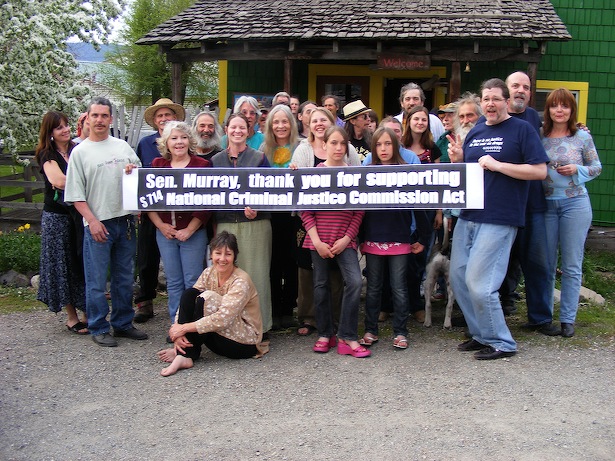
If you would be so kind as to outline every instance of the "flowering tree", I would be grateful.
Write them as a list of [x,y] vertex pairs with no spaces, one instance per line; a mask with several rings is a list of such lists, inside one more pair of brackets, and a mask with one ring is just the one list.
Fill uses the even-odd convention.
[[80,84],[82,77],[77,70],[77,63],[71,54],[66,51],[65,41],[74,35],[83,41],[92,43],[96,46],[105,41],[111,31],[110,20],[117,18],[126,4],[126,0],[7,0],[0,5],[0,94],[0,136],[7,151],[13,154],[18,150],[31,148],[35,145],[42,116],[47,110],[61,110],[73,119],[82,107],[84,99],[89,96],[88,88]]

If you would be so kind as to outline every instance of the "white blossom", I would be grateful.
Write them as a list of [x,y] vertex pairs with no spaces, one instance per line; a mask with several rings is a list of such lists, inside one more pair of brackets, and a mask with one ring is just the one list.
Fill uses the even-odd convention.
[[63,0],[9,0],[2,3],[0,11],[0,139],[4,140],[5,150],[13,154],[20,149],[32,149],[35,145],[42,116],[47,110],[61,110],[73,121],[89,96],[89,89],[81,84],[82,77],[77,70],[77,63],[71,54],[66,51],[66,40],[75,36],[82,41],[92,43],[96,47],[105,42],[111,31],[110,20],[118,17],[126,4],[126,0],[93,0],[85,1]]

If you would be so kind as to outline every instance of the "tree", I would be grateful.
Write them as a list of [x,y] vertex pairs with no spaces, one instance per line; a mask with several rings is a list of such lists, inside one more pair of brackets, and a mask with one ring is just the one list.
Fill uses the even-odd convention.
[[[130,104],[152,104],[161,97],[171,97],[171,66],[155,45],[148,46],[138,45],[134,43],[151,30],[194,4],[194,0],[133,0],[132,8],[125,21],[126,25],[119,34],[123,46],[112,52],[107,54],[107,61],[115,66],[102,70],[101,81],[116,91]],[[184,65],[182,71],[182,104],[186,96],[201,101],[214,98],[217,94],[217,63],[193,63]]]
[[110,20],[119,16],[127,0],[10,0],[3,2],[0,8],[0,103],[0,136],[6,149],[13,154],[19,149],[31,149],[36,142],[42,115],[49,110],[61,110],[71,118],[75,117],[83,105],[83,100],[89,96],[88,88],[80,84],[82,77],[77,70],[77,63],[71,54],[66,51],[65,41],[71,37],[76,36],[83,41],[92,43],[96,46],[105,41],[111,31]]

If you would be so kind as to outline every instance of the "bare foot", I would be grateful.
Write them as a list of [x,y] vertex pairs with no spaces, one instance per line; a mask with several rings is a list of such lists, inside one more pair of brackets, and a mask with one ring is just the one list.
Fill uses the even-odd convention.
[[174,360],[177,355],[175,348],[170,348],[159,351],[157,354],[160,360],[164,362],[170,363]]
[[193,360],[189,358],[185,357],[181,355],[177,355],[168,367],[162,369],[160,373],[163,376],[170,376],[174,374],[181,369],[187,369],[193,367]]

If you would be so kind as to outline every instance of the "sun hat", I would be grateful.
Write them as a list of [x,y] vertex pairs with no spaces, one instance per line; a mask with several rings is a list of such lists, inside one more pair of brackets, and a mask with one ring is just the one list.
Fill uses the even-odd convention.
[[343,108],[343,121],[347,121],[357,116],[370,111],[371,109],[367,108],[361,100],[357,100],[346,104]]
[[161,108],[168,108],[173,111],[176,115],[178,121],[185,121],[185,109],[179,104],[174,103],[171,99],[165,98],[160,98],[155,104],[151,106],[146,109],[144,114],[144,118],[148,125],[156,128],[154,121],[154,117],[157,110]]

